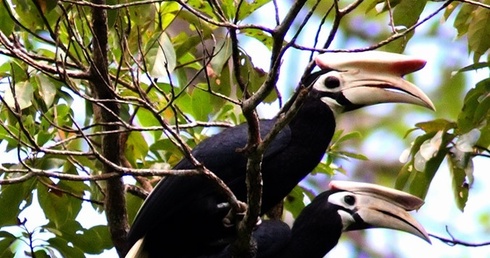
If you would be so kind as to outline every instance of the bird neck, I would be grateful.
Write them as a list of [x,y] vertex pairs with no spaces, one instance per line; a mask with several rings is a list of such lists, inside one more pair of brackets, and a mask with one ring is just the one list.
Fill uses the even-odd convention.
[[293,133],[297,133],[299,135],[293,135],[298,139],[311,141],[325,149],[330,141],[334,133],[336,124],[334,111],[315,94],[315,92],[310,92],[299,109],[297,113],[289,125]]
[[337,244],[342,232],[342,222],[336,208],[327,201],[330,192],[325,192],[315,198],[311,204],[305,207],[294,223],[291,235],[291,241],[284,253],[284,257],[309,258],[321,258],[337,245]]

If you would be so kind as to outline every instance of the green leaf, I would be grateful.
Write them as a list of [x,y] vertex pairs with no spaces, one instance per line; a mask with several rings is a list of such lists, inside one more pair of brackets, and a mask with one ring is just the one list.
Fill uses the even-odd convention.
[[446,22],[450,16],[459,5],[461,3],[457,2],[453,2],[449,4],[446,8],[444,12],[444,18]]
[[213,57],[210,62],[210,64],[212,71],[208,71],[208,74],[211,78],[220,76],[223,69],[228,62],[230,58],[232,53],[232,49],[231,40],[229,37],[225,37],[223,40],[217,43],[217,47],[214,50]]
[[[138,121],[142,126],[147,127],[156,126],[160,126],[159,122],[158,121],[155,117],[153,113],[146,109],[141,108],[137,110],[136,116],[138,120]],[[153,135],[153,139],[156,140],[160,139],[161,135],[162,135],[162,131],[153,131],[149,133]]]
[[472,71],[484,68],[490,68],[490,63],[486,62],[477,62],[479,63],[474,63],[462,68],[457,71],[459,73],[463,72]]
[[234,0],[221,0],[220,2],[219,0],[220,5],[226,19],[232,21],[235,17],[236,11],[237,13],[236,9],[239,5],[241,7],[243,4],[238,5]]
[[133,223],[137,213],[141,207],[141,204],[142,206],[144,200],[132,194],[127,194],[126,197],[126,206],[128,217],[128,221],[131,223]]
[[0,76],[3,77],[12,76],[14,80],[14,82],[17,82],[28,81],[29,77],[28,78],[26,71],[25,73],[25,69],[27,69],[26,64],[21,62],[21,61],[14,59],[4,63],[0,66]]
[[473,11],[478,7],[476,5],[464,4],[461,8],[458,14],[455,19],[453,26],[457,29],[458,33],[457,38],[461,37],[467,33],[470,22],[471,18],[472,20],[472,15]]
[[57,104],[59,105],[55,105],[49,109],[46,113],[46,117],[42,117],[41,124],[42,122],[43,129],[47,130],[51,127],[52,127],[51,123],[54,122],[57,126],[62,127],[70,127],[74,124],[72,119],[74,110],[71,109],[69,105],[63,104]]
[[407,189],[414,177],[416,172],[414,168],[414,157],[419,150],[422,144],[433,137],[437,132],[430,132],[417,137],[412,144],[412,147],[410,151],[411,159],[404,165],[400,171],[395,184],[395,188],[401,190]]
[[107,250],[113,247],[113,243],[112,243],[110,234],[108,226],[104,225],[98,225],[85,230],[84,234],[87,243],[83,249],[86,253],[93,254],[99,254],[103,252],[103,250]]
[[476,84],[475,88],[472,89],[466,94],[463,107],[461,113],[459,114],[457,122],[458,126],[458,130],[461,135],[468,132],[474,128],[478,128],[482,125],[484,121],[490,118],[490,112],[488,111],[490,107],[490,78],[481,81]]
[[258,9],[268,3],[272,1],[270,0],[255,0],[251,1],[243,1],[241,6],[239,10],[239,19],[242,20],[248,17],[249,16]]
[[335,139],[334,144],[336,144],[337,145],[343,142],[353,139],[360,139],[362,136],[360,132],[356,131],[343,134],[343,130],[337,130],[339,133],[340,134],[336,137],[333,138]]
[[453,192],[457,207],[462,211],[463,211],[467,201],[468,200],[469,188],[472,185],[466,181],[468,171],[472,173],[473,166],[470,158],[468,153],[461,153],[454,147],[452,151],[447,156],[448,165],[451,175]]
[[34,252],[34,256],[32,257],[39,258],[51,258],[49,251],[45,249],[38,249]]
[[[261,69],[257,67],[255,67],[251,59],[251,57],[244,52],[240,50],[239,57],[239,63],[244,64],[240,68],[241,72],[242,80],[247,83],[246,87],[250,92],[254,92],[258,90],[262,85],[265,81],[267,77],[267,73]],[[277,99],[277,95],[273,90],[269,95],[265,97],[264,102],[271,103]]]
[[98,254],[102,253],[105,249],[109,249],[113,247],[108,227],[104,225],[98,225],[88,229],[83,228],[79,222],[74,220],[68,222],[64,224],[62,228],[54,228],[49,226],[49,225],[44,228],[57,236],[55,237],[61,239],[64,241],[69,242],[78,249],[88,254]]
[[374,9],[375,11],[375,7],[379,5],[377,4],[383,4],[383,7],[379,13],[385,12],[396,7],[402,0],[389,0],[389,6],[386,2],[386,0],[371,0],[366,2],[368,3],[365,13],[367,13]]
[[480,129],[481,134],[479,139],[476,145],[481,146],[490,146],[490,124],[488,121],[487,124],[481,128]]
[[[240,31],[241,33],[257,40],[263,44],[268,50],[272,50],[273,44],[274,44],[274,40],[272,36],[268,34],[263,31],[255,29],[244,29]],[[284,42],[285,45],[288,42]]]
[[177,101],[179,107],[186,113],[192,116],[194,119],[202,121],[207,121],[209,115],[213,109],[213,105],[210,105],[211,101],[211,95],[207,92],[198,89],[194,89],[188,94],[183,94]]
[[150,69],[150,75],[155,78],[166,77],[173,72],[175,68],[177,63],[177,59],[175,50],[171,41],[169,37],[166,33],[161,33],[158,39],[153,41],[147,54],[148,63],[152,65]]
[[51,247],[53,247],[60,252],[63,256],[63,257],[78,258],[84,258],[85,256],[84,251],[79,248],[75,246],[72,246],[69,242],[64,239],[59,237],[54,237],[56,238],[51,238],[47,240],[47,241]]
[[448,150],[443,145],[434,157],[426,162],[425,166],[425,170],[420,172],[415,172],[415,177],[409,188],[410,193],[424,199],[429,189],[430,184],[446,155]]
[[181,151],[171,140],[167,139],[163,139],[156,141],[150,146],[150,150],[155,156],[160,157],[162,152],[165,154],[165,157],[160,159],[159,161],[163,161],[168,162],[171,166],[176,165],[178,161],[179,162],[182,157],[182,153]]
[[[126,11],[128,12],[131,19],[132,26],[142,33],[149,33],[159,31],[155,26],[156,25],[155,21],[157,10],[156,5],[135,5],[128,7]],[[121,3],[118,0],[117,3]]]
[[489,91],[486,92],[486,95],[481,95],[479,99],[478,98],[479,104],[476,109],[474,114],[473,123],[476,125],[480,125],[481,123],[488,122],[487,119],[490,118],[490,81],[487,82],[488,89]]
[[333,161],[333,157],[331,156],[336,156],[329,153],[328,153],[326,162],[320,162],[314,169],[312,173],[313,174],[321,173],[324,174],[331,176],[332,176],[337,172],[339,172],[345,174],[345,172],[342,167],[337,166]]
[[179,3],[175,2],[171,1],[173,2],[164,2],[160,3],[160,9],[158,14],[161,21],[161,28],[166,29],[167,29],[170,24],[175,20],[176,16],[179,12],[181,9],[181,5],[180,7]]
[[[56,228],[60,228],[67,223],[75,220],[81,208],[82,200],[69,196],[65,193],[54,188],[52,189],[47,188],[44,184],[39,184],[38,189],[38,196],[39,204],[43,210],[46,217],[50,222],[54,224]],[[48,181],[48,179],[44,179],[47,184],[52,184],[53,186],[59,188],[52,182]]]
[[11,18],[9,14],[8,9],[10,9],[10,2],[8,1],[2,1],[0,4],[0,31],[4,33],[5,35],[9,36],[12,32],[14,28],[14,22]]
[[362,154],[350,152],[344,151],[339,151],[334,153],[339,156],[344,156],[346,158],[351,158],[361,160],[365,160],[363,161],[369,160],[369,158]]
[[37,134],[35,136],[36,141],[38,145],[38,146],[42,146],[51,140],[55,138],[55,133],[49,130],[42,130]]
[[12,251],[10,250],[10,246],[15,242],[17,238],[13,235],[10,233],[6,231],[0,231],[0,257],[13,257]]
[[430,185],[434,177],[446,155],[449,151],[447,147],[452,141],[454,139],[455,135],[448,133],[446,129],[439,131],[432,131],[416,138],[411,149],[411,159],[402,168],[397,178],[395,185],[396,188],[401,190],[408,189],[410,193],[424,199],[427,193]]
[[468,46],[470,50],[474,52],[474,57],[473,59],[474,63],[477,63],[482,55],[490,48],[490,40],[488,40],[490,37],[490,26],[487,25],[490,24],[490,10],[484,8],[478,7],[473,13],[471,21],[468,27]]
[[52,79],[49,78],[45,75],[41,73],[37,75],[36,74],[35,80],[37,81],[39,90],[39,94],[47,107],[50,107],[53,103],[54,102],[57,91],[56,85],[53,83]]
[[202,0],[190,0],[186,3],[190,6],[195,8],[201,12],[206,14],[210,17],[217,18],[213,7],[211,6],[211,2]]
[[3,207],[0,213],[0,227],[10,225],[17,225],[17,220],[18,214],[28,206],[29,206],[32,200],[32,192],[36,185],[36,179],[30,179],[25,182],[21,184],[17,184],[5,185],[0,186],[0,207]]
[[290,212],[293,216],[293,218],[296,218],[306,205],[305,206],[304,200],[305,196],[304,191],[300,186],[296,186],[289,194],[286,198],[284,204],[284,208]]
[[16,14],[23,26],[28,27],[32,31],[36,31],[41,28],[44,28],[44,23],[35,5],[35,1],[12,0],[12,7],[16,7],[12,11]]
[[417,127],[423,130],[427,133],[431,133],[441,131],[447,131],[449,130],[457,127],[457,124],[453,122],[443,119],[437,119],[432,121],[416,123],[416,127]]
[[146,157],[148,153],[149,148],[145,138],[143,136],[142,132],[141,132],[134,131],[130,133],[126,142],[125,155],[128,160],[133,166],[134,167],[139,167],[136,162],[139,160],[144,163]]
[[[178,13],[178,18],[182,19],[186,21],[190,24],[191,29],[198,30],[200,33],[196,35],[189,33],[181,32],[177,37],[173,37],[172,40],[173,41],[177,57],[180,57],[187,53],[191,50],[195,49],[197,45],[202,44],[203,40],[210,39],[213,34],[215,27],[208,23],[204,23],[195,15],[189,12],[181,9]],[[202,6],[209,6],[207,3],[208,1],[197,0],[197,1],[192,0],[187,3],[203,1],[204,2]],[[211,16],[214,16],[212,9],[211,10]],[[203,8],[198,10],[203,11]]]
[[[408,28],[416,24],[426,5],[428,1],[424,0],[419,0],[415,1],[409,0],[402,0],[396,7],[393,12],[393,17],[394,25],[398,27],[403,26],[404,28]],[[404,36],[390,43],[385,47],[387,51],[398,53],[402,53],[404,50],[408,42],[413,36],[414,32],[412,31]],[[392,8],[395,6],[391,6]]]
[[5,91],[4,99],[8,106],[14,109],[15,109],[17,103],[21,110],[31,106],[32,104],[33,95],[34,89],[32,85],[29,81],[23,81],[15,84],[14,91],[14,93],[10,87]]

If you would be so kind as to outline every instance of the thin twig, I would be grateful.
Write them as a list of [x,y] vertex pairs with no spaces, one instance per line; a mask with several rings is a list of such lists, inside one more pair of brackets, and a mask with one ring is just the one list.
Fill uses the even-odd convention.
[[446,227],[446,231],[450,237],[450,239],[438,236],[433,234],[430,234],[428,235],[439,240],[445,243],[450,246],[460,245],[464,246],[473,247],[479,247],[486,246],[490,245],[490,241],[486,242],[478,243],[471,243],[466,241],[462,241],[455,238],[449,230],[447,225]]
[[455,0],[463,3],[466,3],[478,6],[486,9],[490,9],[490,5],[488,4],[483,3],[478,1],[470,0]]

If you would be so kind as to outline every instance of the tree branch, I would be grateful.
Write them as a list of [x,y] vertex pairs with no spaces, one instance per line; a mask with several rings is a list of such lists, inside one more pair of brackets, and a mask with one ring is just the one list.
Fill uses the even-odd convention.
[[282,56],[289,46],[283,46],[284,39],[292,24],[305,3],[305,0],[299,0],[294,2],[285,18],[274,30],[272,34],[274,42],[272,47],[271,62],[269,74],[265,82],[254,94],[249,96],[247,92],[246,86],[242,79],[239,68],[238,51],[237,41],[235,32],[233,28],[229,29],[232,41],[232,55],[234,66],[234,73],[237,81],[244,94],[244,100],[241,107],[244,115],[248,123],[248,133],[249,137],[246,148],[242,150],[247,154],[247,169],[246,174],[247,196],[247,202],[249,206],[247,210],[244,218],[238,225],[238,238],[232,245],[232,255],[239,257],[254,257],[256,247],[251,236],[254,227],[260,214],[261,207],[262,185],[261,167],[262,157],[267,145],[261,142],[260,134],[259,121],[255,109],[275,87],[278,78],[282,60]]
[[373,45],[367,47],[354,49],[335,49],[331,50],[324,48],[316,48],[298,45],[294,43],[292,47],[301,50],[314,51],[322,53],[329,52],[362,52],[377,49],[393,41],[404,36],[412,31],[432,18],[454,1],[455,0],[448,0],[435,11],[417,23],[402,32],[398,32],[383,40]]
[[[109,77],[108,66],[108,59],[107,55],[108,47],[107,13],[105,9],[96,7],[92,7],[92,30],[93,36],[92,43],[93,47],[92,60],[90,67],[90,74],[91,76],[90,85],[97,99],[106,100],[111,100],[115,98]],[[129,230],[129,224],[126,210],[125,189],[121,176],[107,179],[105,207],[106,216],[114,245],[120,257],[124,257],[128,249],[127,242],[127,234]],[[120,158],[121,154],[124,150],[124,143],[120,142],[120,134],[106,134],[102,139],[102,149],[103,157],[112,163],[116,164],[120,164]],[[118,104],[112,101],[108,101],[100,104],[105,108],[96,109],[100,114],[99,120],[107,123],[118,122],[120,109]],[[114,172],[114,168],[108,164],[104,162],[104,169],[103,173],[109,173]],[[108,124],[103,127],[104,130],[117,130],[119,126]],[[106,4],[105,0],[93,0],[93,4]]]
[[463,3],[466,3],[478,6],[486,9],[490,9],[490,5],[477,1],[469,0],[455,0]]
[[460,245],[464,246],[473,247],[479,247],[486,246],[490,245],[490,241],[486,242],[478,243],[472,243],[464,241],[459,240],[455,238],[449,230],[447,226],[446,227],[446,231],[450,237],[450,239],[438,236],[433,234],[429,234],[429,236],[433,237],[445,243],[450,246]]

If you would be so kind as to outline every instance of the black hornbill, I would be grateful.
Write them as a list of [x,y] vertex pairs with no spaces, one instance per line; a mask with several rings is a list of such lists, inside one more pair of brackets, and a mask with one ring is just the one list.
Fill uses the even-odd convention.
[[[315,60],[321,70],[314,73],[303,81],[303,85],[311,87],[309,93],[293,119],[277,136],[271,143],[263,156],[262,169],[263,182],[262,215],[281,201],[305,176],[315,168],[322,158],[335,130],[335,116],[344,112],[379,103],[396,102],[410,103],[434,109],[433,105],[428,97],[414,85],[402,78],[402,76],[420,69],[425,65],[425,61],[403,55],[376,51],[359,53],[328,53],[317,56]],[[178,177],[166,177],[159,183],[148,197],[138,213],[129,233],[129,242],[131,246],[144,237],[143,250],[152,257],[192,257],[206,249],[212,253],[226,245],[235,232],[235,228],[224,225],[223,218],[229,213],[229,208],[226,204],[227,199],[217,190],[215,185],[203,176]],[[192,151],[193,156],[223,180],[241,201],[246,201],[245,177],[246,173],[246,156],[237,150],[245,146],[248,138],[247,123],[225,130],[201,142]],[[277,119],[260,120],[260,131],[262,138],[269,132]],[[192,162],[184,158],[173,168],[178,169],[193,168]]]
[[[295,221],[291,230],[286,223],[277,220],[271,221],[263,221],[254,232],[253,236],[257,244],[257,258],[321,258],[337,245],[342,232],[372,228],[386,228],[404,231],[419,237],[430,243],[429,237],[424,229],[407,211],[418,210],[424,202],[419,198],[397,190],[372,184],[342,181],[331,181],[329,190],[324,192],[317,196],[310,204],[306,206]],[[227,247],[215,254],[197,257],[200,258],[232,258]]]

